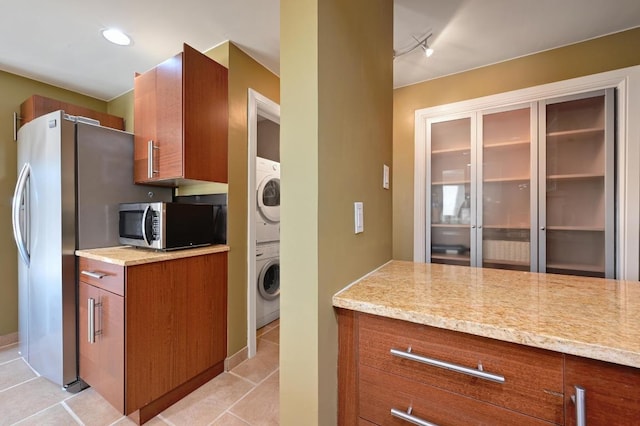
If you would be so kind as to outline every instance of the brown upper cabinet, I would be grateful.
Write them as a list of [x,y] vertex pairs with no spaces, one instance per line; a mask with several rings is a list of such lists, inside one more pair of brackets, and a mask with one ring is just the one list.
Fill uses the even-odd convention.
[[123,118],[65,102],[37,95],[33,95],[23,102],[20,107],[21,120],[23,125],[35,118],[54,111],[62,110],[71,115],[90,118],[99,121],[102,126],[108,127],[124,131],[125,127]]
[[177,186],[186,181],[227,182],[228,100],[228,72],[226,68],[185,44],[182,52],[144,73],[136,75],[134,82],[134,128],[135,138],[134,161],[134,182],[171,186]]

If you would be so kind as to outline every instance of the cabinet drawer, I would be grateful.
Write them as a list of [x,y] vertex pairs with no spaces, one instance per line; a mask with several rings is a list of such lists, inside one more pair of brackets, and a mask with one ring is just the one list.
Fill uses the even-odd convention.
[[565,391],[567,396],[565,400],[566,425],[576,425],[575,405],[571,398],[575,393],[575,386],[581,386],[585,391],[585,401],[586,421],[589,426],[610,425],[637,425],[640,421],[640,369],[605,362],[566,355],[565,362]]
[[108,263],[80,257],[79,260],[79,280],[105,290],[119,295],[124,297],[124,267]]
[[512,411],[428,385],[422,384],[412,380],[394,375],[365,366],[361,366],[359,380],[359,413],[360,417],[379,425],[393,425],[404,426],[410,424],[405,420],[394,417],[391,413],[392,408],[404,412],[412,406],[412,415],[426,421],[448,426],[481,424],[500,425],[515,424],[520,426],[533,425],[550,425],[551,423]]
[[[358,347],[360,364],[397,375],[452,392],[500,406],[555,423],[561,423],[563,419],[563,361],[562,354],[451,331],[380,317],[362,314],[359,321],[359,340]],[[504,382],[498,383],[392,354],[391,349],[453,364],[472,370],[482,369],[486,373],[490,373],[504,377]]]

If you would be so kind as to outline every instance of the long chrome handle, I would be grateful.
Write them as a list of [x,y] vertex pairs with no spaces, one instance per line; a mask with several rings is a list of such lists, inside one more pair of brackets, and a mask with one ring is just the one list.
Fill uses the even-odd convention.
[[95,343],[95,299],[89,297],[88,302],[88,342],[92,344]]
[[153,140],[149,140],[148,143],[148,178],[151,179],[154,177],[154,174],[158,173],[158,170],[154,168],[155,161],[154,160],[154,150],[158,150],[160,148],[156,146],[155,147]]
[[[31,170],[29,164],[25,162],[19,174],[14,193],[12,204],[12,222],[14,239],[15,239],[19,253],[22,259],[28,267],[30,264],[30,257],[24,239],[20,225],[20,206],[24,197],[25,188],[29,179]],[[29,218],[29,212],[26,212],[25,221],[25,226],[28,226]]]
[[580,386],[574,386],[575,390],[575,395],[571,396],[571,400],[574,402],[575,406],[576,422],[576,426],[586,426],[586,404],[585,400],[586,396],[586,390]]
[[95,308],[103,306],[101,302],[96,303],[95,298],[89,298],[88,301],[88,342],[92,344],[95,343],[95,336],[101,334],[101,331],[95,329]]
[[141,222],[143,240],[148,244],[150,244],[151,243],[151,239],[147,237],[146,228],[146,222],[147,216],[151,210],[151,206],[147,206],[144,211],[143,214]]
[[402,358],[445,369],[479,378],[498,383],[504,383],[505,379],[504,376],[499,375],[486,372],[481,369],[474,369],[440,360],[425,357],[411,353],[411,348],[407,351],[403,351],[395,349],[391,349],[390,351],[392,355]]
[[93,278],[100,279],[104,278],[108,274],[91,271],[82,270],[80,274],[85,275]]
[[395,408],[391,408],[391,414],[392,416],[403,420],[410,423],[420,426],[439,426],[434,423],[425,420],[411,414],[413,408],[409,407],[409,408],[406,412],[399,410]]

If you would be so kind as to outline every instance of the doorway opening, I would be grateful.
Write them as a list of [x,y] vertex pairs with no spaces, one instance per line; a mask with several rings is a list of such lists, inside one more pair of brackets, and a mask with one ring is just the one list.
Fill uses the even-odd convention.
[[[280,106],[255,90],[248,89],[248,174],[247,271],[247,340],[248,358],[255,356],[257,348],[256,339],[256,331],[258,324],[279,314],[279,297],[273,297],[276,278],[279,293],[279,253],[279,236],[279,162]],[[258,267],[265,267],[264,261],[257,262],[258,251],[262,256],[265,246],[272,255],[266,267],[270,268],[268,273],[262,274]],[[271,298],[263,298],[259,291],[259,280],[263,280],[270,289]],[[265,170],[265,163],[273,171],[271,176]],[[276,276],[274,264],[276,259],[278,263]],[[262,313],[258,316],[257,309],[260,308]],[[259,197],[259,188],[264,195]],[[274,300],[277,300],[277,313],[275,312],[276,306]],[[264,214],[259,213],[262,206]],[[277,171],[277,178],[273,176]],[[268,277],[263,279],[261,275]],[[257,182],[259,176],[261,181]]]

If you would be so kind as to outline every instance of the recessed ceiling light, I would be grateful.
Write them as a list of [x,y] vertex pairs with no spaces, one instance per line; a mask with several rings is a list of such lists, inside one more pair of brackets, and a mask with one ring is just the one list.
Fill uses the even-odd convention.
[[102,31],[103,37],[109,41],[113,43],[118,45],[127,46],[131,44],[131,39],[125,34],[121,31],[117,29],[106,29]]

